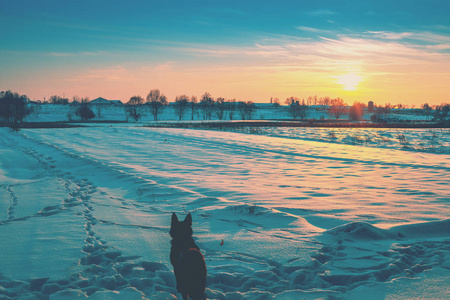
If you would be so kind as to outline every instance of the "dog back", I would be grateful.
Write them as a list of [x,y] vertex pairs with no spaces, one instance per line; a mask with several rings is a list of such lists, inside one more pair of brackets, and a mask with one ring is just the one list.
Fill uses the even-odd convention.
[[207,270],[204,258],[202,254],[198,249],[194,248],[190,248],[180,254],[180,276],[181,282],[185,289],[189,297],[195,300],[200,300],[203,296],[205,291]]

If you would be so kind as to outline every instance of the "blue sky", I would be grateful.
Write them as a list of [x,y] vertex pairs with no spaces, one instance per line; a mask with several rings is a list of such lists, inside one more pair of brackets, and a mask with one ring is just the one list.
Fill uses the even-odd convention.
[[[238,98],[265,103],[272,96],[282,99],[291,95],[302,97],[314,94],[347,97],[349,101],[374,99],[379,102],[412,101],[417,103],[433,90],[437,103],[445,101],[445,86],[439,81],[449,78],[450,32],[450,1],[206,1],[0,1],[0,68],[0,90],[11,89],[26,94],[32,98],[42,98],[57,94],[128,99],[135,94],[145,95],[151,88],[159,88],[170,97],[185,93],[199,95],[208,91],[217,97]],[[347,74],[356,74],[360,79],[360,89],[351,93],[340,88],[338,79]],[[416,94],[409,90],[423,80],[418,73],[413,78],[408,65],[420,66],[416,72],[434,80]],[[387,83],[383,86],[382,82],[392,74],[396,86],[400,85],[407,97],[401,98],[402,92]],[[274,84],[270,90],[267,84]]]

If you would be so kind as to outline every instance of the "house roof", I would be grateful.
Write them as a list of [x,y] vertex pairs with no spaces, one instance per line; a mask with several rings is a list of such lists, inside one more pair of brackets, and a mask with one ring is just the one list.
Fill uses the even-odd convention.
[[124,103],[120,100],[110,100],[109,99],[110,103],[115,104],[122,104]]
[[97,104],[110,104],[110,101],[104,98],[100,97],[99,97],[91,101],[90,102],[90,103]]
[[121,100],[110,100],[100,97],[97,98],[92,100],[90,103],[95,104],[123,104]]

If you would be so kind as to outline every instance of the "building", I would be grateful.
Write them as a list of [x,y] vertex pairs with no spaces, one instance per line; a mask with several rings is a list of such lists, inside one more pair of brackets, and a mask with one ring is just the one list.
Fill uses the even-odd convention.
[[122,105],[123,105],[123,102],[120,100],[109,100],[112,105],[119,105],[117,106]]
[[99,97],[95,99],[91,101],[90,100],[90,104],[99,105],[123,105],[122,101],[120,100],[108,100],[104,98],[100,97]]
[[374,108],[374,104],[373,101],[369,101],[368,104],[368,110],[369,112],[373,112]]

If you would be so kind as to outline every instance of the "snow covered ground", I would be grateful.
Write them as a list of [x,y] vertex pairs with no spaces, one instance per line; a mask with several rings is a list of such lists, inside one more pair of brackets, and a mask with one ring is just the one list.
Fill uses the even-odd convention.
[[448,298],[450,283],[450,190],[449,185],[450,155],[361,146],[273,136],[198,130],[149,128],[113,125],[87,128],[23,130],[16,132],[0,127],[0,299],[121,299],[176,299],[175,281],[169,260],[170,242],[169,232],[171,212],[177,212],[182,218],[190,211],[193,216],[194,237],[205,255],[208,270],[207,295],[208,299],[375,299]]
[[[76,116],[75,111],[76,107],[69,105],[41,104],[35,106],[35,113],[28,115],[25,119],[26,122],[48,122],[79,121],[80,117]],[[110,105],[93,105],[91,107],[95,115],[93,121],[134,121],[125,113],[124,106]],[[252,119],[257,120],[272,120],[276,119],[285,120],[290,120],[293,118],[288,111],[288,107],[284,105],[278,107],[267,104],[256,104],[256,108]],[[399,110],[393,109],[391,113],[384,117],[402,120],[407,120],[422,121],[431,119],[431,117],[418,113],[414,110]],[[319,120],[323,118],[335,120],[334,116],[329,114],[326,108],[319,106],[310,106],[307,111],[306,119],[312,119]],[[158,116],[158,120],[163,121],[177,121],[179,118],[175,113],[173,105],[169,105],[162,110]],[[139,122],[150,122],[154,120],[153,116],[147,108]],[[192,111],[188,107],[181,121],[192,120]],[[194,112],[193,120],[203,120],[202,113],[198,107]],[[232,120],[241,120],[239,112],[234,110]],[[223,116],[223,120],[230,120],[230,112],[226,111]],[[366,113],[363,120],[370,120],[372,113]],[[340,116],[340,120],[348,119],[348,114],[346,113]],[[212,113],[212,119],[217,121],[217,116]]]
[[263,135],[268,136],[317,141],[354,145],[360,145],[368,147],[384,148],[413,151],[450,154],[450,129],[446,128],[426,129],[406,129],[396,128],[388,129],[366,128],[327,128],[305,127],[255,127],[243,126],[227,128],[223,130],[238,132]]

